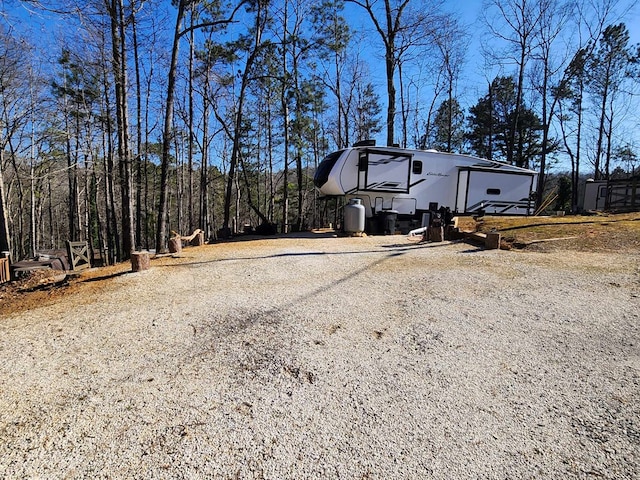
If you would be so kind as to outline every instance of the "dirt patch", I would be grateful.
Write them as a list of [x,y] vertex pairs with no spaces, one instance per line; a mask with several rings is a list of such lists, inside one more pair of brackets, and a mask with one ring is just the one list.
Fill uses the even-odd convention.
[[479,231],[483,232],[496,231],[500,232],[506,244],[510,247],[535,251],[578,251],[604,253],[611,252],[638,252],[640,248],[640,213],[629,213],[625,214],[605,214],[594,216],[532,217],[486,217],[477,221],[475,227]]

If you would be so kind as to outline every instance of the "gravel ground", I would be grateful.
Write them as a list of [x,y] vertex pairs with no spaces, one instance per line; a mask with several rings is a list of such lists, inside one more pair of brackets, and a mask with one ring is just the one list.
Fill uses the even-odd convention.
[[403,237],[332,238],[317,234],[311,238],[267,239],[185,249],[181,257],[153,261],[151,270],[100,279],[49,306],[9,315],[0,322],[0,478],[221,478],[259,479],[640,478],[640,255],[485,251],[465,243],[413,244]]

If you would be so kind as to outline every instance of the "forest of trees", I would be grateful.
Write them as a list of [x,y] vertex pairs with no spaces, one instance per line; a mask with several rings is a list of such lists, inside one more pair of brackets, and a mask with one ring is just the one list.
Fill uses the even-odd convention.
[[[627,25],[635,22],[631,3],[609,0],[485,0],[474,29],[441,0],[121,0],[5,0],[0,25],[0,251],[9,251],[15,260],[31,256],[38,250],[60,248],[67,240],[88,242],[93,256],[106,264],[124,260],[136,249],[165,250],[171,231],[187,234],[200,227],[208,239],[235,234],[248,227],[265,231],[294,232],[332,222],[337,203],[319,199],[311,181],[315,168],[325,155],[362,139],[377,138],[384,144],[471,154],[538,170],[537,203],[542,203],[550,173],[566,173],[564,192],[570,190],[570,210],[578,209],[578,184],[584,173],[599,178],[635,174],[638,168],[640,47],[632,43]],[[50,31],[30,30],[24,16],[47,19]],[[482,58],[481,83],[468,78],[469,63]]]

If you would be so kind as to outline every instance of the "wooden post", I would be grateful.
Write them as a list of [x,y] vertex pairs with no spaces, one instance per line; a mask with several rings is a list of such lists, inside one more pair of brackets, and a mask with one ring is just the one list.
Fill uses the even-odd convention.
[[150,257],[149,252],[143,251],[145,252],[135,252],[131,253],[131,257],[132,271],[136,272],[150,269]]
[[500,247],[501,237],[500,233],[496,232],[490,232],[486,234],[485,244],[485,248],[490,249],[499,249]]

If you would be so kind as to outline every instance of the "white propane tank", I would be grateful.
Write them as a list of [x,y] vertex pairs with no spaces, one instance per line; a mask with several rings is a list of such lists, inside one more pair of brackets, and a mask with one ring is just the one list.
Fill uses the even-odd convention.
[[357,198],[352,198],[344,208],[344,231],[347,233],[362,233],[365,229],[365,208],[361,203],[361,199]]

